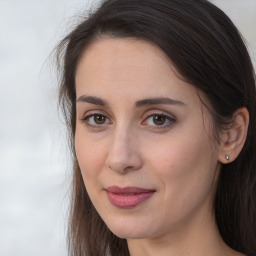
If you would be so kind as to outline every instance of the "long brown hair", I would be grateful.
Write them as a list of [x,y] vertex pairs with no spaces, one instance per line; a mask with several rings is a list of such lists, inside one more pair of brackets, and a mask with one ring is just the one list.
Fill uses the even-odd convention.
[[69,231],[69,249],[70,255],[79,256],[125,256],[129,255],[126,240],[118,238],[109,230],[96,211],[86,191],[75,154],[73,141],[76,127],[76,102],[75,80],[76,70],[79,59],[90,43],[97,39],[104,37],[133,37],[152,42],[162,50],[185,80],[205,93],[213,106],[212,116],[218,129],[220,129],[238,108],[245,106],[248,110],[250,115],[250,122],[246,141],[243,150],[235,161],[223,166],[218,182],[214,205],[216,220],[222,238],[232,248],[246,254],[256,254],[256,136],[252,136],[256,129],[256,111],[255,73],[245,45],[237,29],[226,15],[214,5],[205,0],[108,0],[103,2],[98,9],[76,27],[58,46],[58,63],[63,65],[63,74],[60,86],[60,102],[65,114],[70,133],[71,149],[73,153],[74,163]]

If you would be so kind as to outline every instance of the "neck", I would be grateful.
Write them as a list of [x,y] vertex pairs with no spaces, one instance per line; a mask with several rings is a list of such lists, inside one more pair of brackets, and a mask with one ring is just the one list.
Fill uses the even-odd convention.
[[236,252],[226,245],[222,239],[218,231],[214,216],[209,214],[207,218],[204,218],[205,214],[199,215],[191,222],[183,224],[173,228],[173,232],[159,236],[149,238],[137,239],[127,239],[130,255],[131,256],[142,256],[140,255],[149,256],[157,255],[160,256],[203,256],[241,256],[242,254]]

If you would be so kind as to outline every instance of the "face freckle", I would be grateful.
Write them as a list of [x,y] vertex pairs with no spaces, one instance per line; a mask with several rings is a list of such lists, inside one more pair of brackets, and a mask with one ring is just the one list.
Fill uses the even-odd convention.
[[[84,53],[78,65],[76,75],[77,113],[77,121],[75,135],[75,151],[87,191],[96,209],[110,230],[117,235],[127,239],[160,237],[178,231],[186,222],[187,227],[208,221],[211,215],[214,192],[220,167],[218,163],[219,147],[212,147],[211,128],[212,119],[208,111],[203,107],[198,95],[197,89],[178,78],[172,66],[160,49],[150,43],[133,39],[100,39],[91,45]],[[116,191],[117,187],[124,192]],[[155,122],[156,118],[162,122]]]

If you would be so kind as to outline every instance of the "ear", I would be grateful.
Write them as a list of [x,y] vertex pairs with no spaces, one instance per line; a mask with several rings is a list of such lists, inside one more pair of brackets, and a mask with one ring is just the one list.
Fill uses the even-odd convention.
[[246,107],[243,107],[238,109],[238,110],[234,112],[231,125],[230,125],[229,129],[221,134],[221,145],[218,158],[220,163],[226,164],[231,162],[234,161],[242,150],[243,147],[247,136],[247,132],[249,123],[249,113]]

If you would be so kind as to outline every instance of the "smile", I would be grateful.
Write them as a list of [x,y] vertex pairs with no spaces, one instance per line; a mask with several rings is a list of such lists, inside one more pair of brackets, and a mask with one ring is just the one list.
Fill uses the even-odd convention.
[[126,209],[133,208],[140,204],[151,197],[156,191],[151,189],[145,189],[134,187],[128,187],[122,188],[115,186],[113,186],[106,189],[107,195],[109,200],[111,204],[119,208]]

